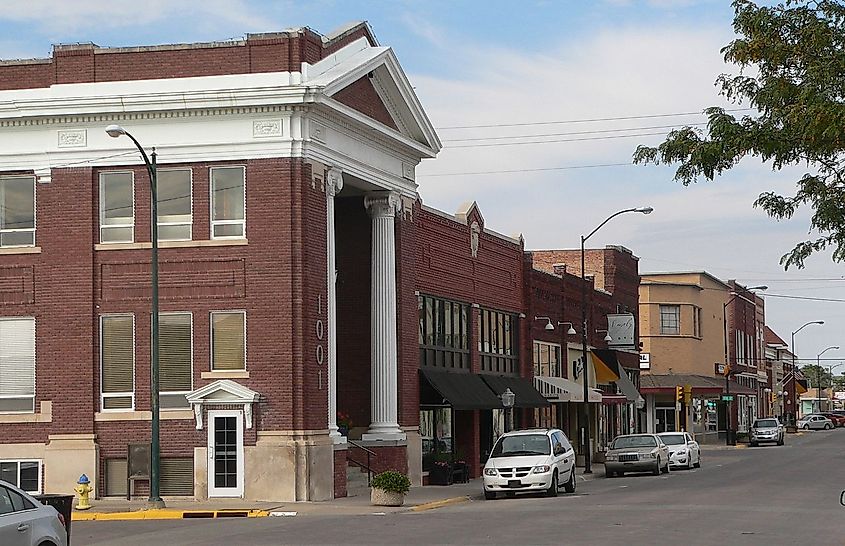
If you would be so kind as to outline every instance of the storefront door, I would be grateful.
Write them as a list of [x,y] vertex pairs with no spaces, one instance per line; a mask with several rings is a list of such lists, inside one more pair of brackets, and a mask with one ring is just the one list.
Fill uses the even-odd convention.
[[208,411],[208,497],[242,497],[244,489],[243,413],[239,411],[227,410]]
[[672,432],[676,431],[676,425],[675,421],[676,413],[674,407],[656,407],[656,433],[665,432]]

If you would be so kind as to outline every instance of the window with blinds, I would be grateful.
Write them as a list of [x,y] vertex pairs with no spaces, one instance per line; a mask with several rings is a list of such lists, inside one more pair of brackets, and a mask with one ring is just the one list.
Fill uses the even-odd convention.
[[245,312],[211,312],[212,344],[212,360],[211,367],[212,371],[230,371],[237,370],[242,371],[246,369],[245,334],[245,323],[246,319]]
[[212,239],[231,238],[245,238],[245,212],[246,207],[245,192],[245,167],[216,167],[210,169],[211,209],[211,217]]
[[25,318],[0,318],[0,412],[34,412],[35,386],[35,319],[31,317]]
[[192,315],[188,313],[169,313],[160,315],[159,326],[160,398],[160,409],[177,409],[190,407],[184,395],[192,391]]
[[100,243],[130,243],[134,241],[134,176],[132,172],[105,172],[100,174]]
[[[194,496],[194,462],[192,457],[162,457],[160,463],[160,493],[165,496]],[[125,497],[127,493],[127,460],[123,458],[105,459],[105,493],[107,497]]]
[[101,316],[101,407],[103,411],[112,410],[134,410],[134,315],[129,315]]

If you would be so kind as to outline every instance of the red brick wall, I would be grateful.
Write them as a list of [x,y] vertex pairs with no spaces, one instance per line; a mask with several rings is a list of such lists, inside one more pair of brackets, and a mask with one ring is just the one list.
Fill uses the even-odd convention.
[[456,449],[459,456],[462,456],[468,465],[471,479],[481,475],[481,465],[478,452],[480,443],[480,420],[479,411],[454,411],[455,421]]
[[334,498],[341,498],[347,496],[347,470],[348,466],[347,457],[347,450],[334,450]]
[[[389,470],[398,471],[407,474],[408,470],[407,459],[407,450],[406,446],[387,446],[381,447],[377,446],[367,445],[367,449],[376,453],[370,457],[370,465],[374,474]],[[347,457],[363,464],[367,464],[367,454],[357,447],[350,446]]]
[[372,84],[368,77],[363,77],[337,93],[333,98],[394,129],[398,129],[390,114]]
[[415,294],[415,284],[418,273],[415,260],[415,253],[417,242],[417,215],[418,206],[413,209],[402,213],[396,220],[397,290],[397,308],[398,336],[397,343],[399,372],[398,376],[399,410],[399,421],[402,426],[410,427],[419,426],[419,370],[418,300]]
[[371,220],[367,214],[361,197],[336,198],[336,260],[338,273],[337,282],[337,348],[338,410],[349,413],[354,427],[368,426],[370,422],[370,330]]

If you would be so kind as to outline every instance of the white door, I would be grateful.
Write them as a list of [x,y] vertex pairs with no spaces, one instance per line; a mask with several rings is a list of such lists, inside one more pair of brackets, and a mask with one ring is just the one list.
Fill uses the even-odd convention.
[[208,415],[208,497],[243,497],[244,487],[243,412],[231,410],[209,410]]

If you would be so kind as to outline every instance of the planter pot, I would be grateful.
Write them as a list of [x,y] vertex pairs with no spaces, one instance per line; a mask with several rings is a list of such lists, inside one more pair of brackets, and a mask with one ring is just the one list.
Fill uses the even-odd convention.
[[452,473],[451,467],[445,467],[435,466],[429,473],[429,485],[451,485]]
[[404,503],[404,494],[402,493],[391,492],[376,488],[371,488],[371,504],[377,506],[402,506]]

